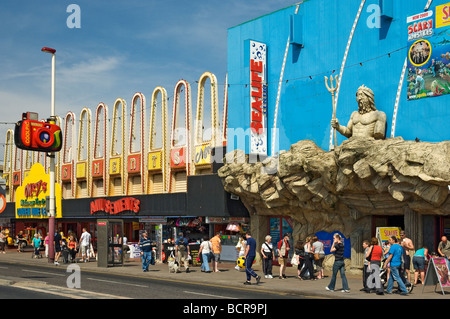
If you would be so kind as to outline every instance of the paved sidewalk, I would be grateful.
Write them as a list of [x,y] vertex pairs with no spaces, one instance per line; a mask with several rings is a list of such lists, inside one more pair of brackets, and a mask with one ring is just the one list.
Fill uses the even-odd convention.
[[[151,266],[149,272],[143,272],[140,261],[133,260],[124,263],[124,266],[117,266],[105,268],[97,267],[97,262],[93,261],[86,263],[77,263],[81,268],[81,270],[125,275],[137,277],[144,277],[165,280],[177,280],[187,282],[201,283],[218,286],[224,286],[275,292],[281,294],[299,294],[312,297],[334,299],[342,298],[347,299],[372,299],[376,300],[397,299],[450,299],[450,290],[444,290],[447,295],[441,295],[439,286],[436,293],[434,286],[426,286],[422,293],[423,285],[418,285],[409,296],[401,296],[396,294],[379,296],[373,293],[369,294],[359,291],[362,287],[362,280],[360,275],[355,276],[347,272],[347,277],[350,289],[349,293],[338,291],[331,292],[324,290],[331,280],[331,271],[325,271],[326,278],[314,281],[297,279],[297,272],[296,267],[288,267],[286,271],[287,279],[278,279],[279,266],[273,266],[274,279],[265,279],[260,266],[256,265],[254,269],[262,278],[260,283],[256,286],[254,278],[250,286],[242,285],[246,279],[245,272],[234,269],[235,265],[227,262],[219,263],[219,273],[202,273],[199,267],[190,267],[190,273],[183,272],[174,274],[169,272],[167,264],[158,264]],[[46,266],[50,268],[65,267],[69,264],[63,264],[61,257],[59,266],[49,263],[46,258],[36,259],[31,258],[32,253],[27,251],[23,253],[19,253],[15,250],[10,249],[6,254],[0,254],[0,261],[21,264]],[[339,273],[335,289],[342,289],[342,283]]]

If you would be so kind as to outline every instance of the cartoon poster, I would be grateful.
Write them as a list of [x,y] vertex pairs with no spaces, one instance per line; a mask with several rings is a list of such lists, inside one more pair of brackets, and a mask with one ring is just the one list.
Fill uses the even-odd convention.
[[408,36],[408,43],[407,47],[408,51],[407,90],[407,100],[413,100],[450,94],[450,3],[442,5],[438,6],[431,10],[411,16],[407,18]]

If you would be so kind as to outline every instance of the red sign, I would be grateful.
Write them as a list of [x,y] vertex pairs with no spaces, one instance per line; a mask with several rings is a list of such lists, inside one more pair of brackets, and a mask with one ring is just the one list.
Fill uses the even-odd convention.
[[19,171],[17,172],[13,172],[13,180],[12,182],[13,186],[20,186],[21,182],[21,172]]
[[26,198],[33,197],[38,197],[38,196],[41,191],[46,192],[47,190],[47,183],[41,180],[35,183],[30,183],[25,186],[25,196]]
[[103,177],[103,174],[104,160],[94,160],[92,163],[92,176],[95,177]]
[[64,181],[70,181],[72,178],[72,164],[64,164],[66,165],[62,165],[61,174],[61,180]]
[[184,152],[184,148],[180,148],[176,149],[172,149],[171,152],[171,167],[174,168],[181,168],[185,166],[185,159]]
[[90,205],[91,215],[95,213],[101,211],[113,215],[120,213],[124,211],[132,211],[138,213],[139,211],[140,201],[132,197],[126,197],[116,201],[112,201],[102,198],[92,201]]
[[261,134],[261,132],[263,129],[262,119],[263,113],[262,107],[263,103],[263,80],[261,76],[263,72],[263,61],[256,62],[255,60],[251,59],[250,63],[251,79],[251,88],[257,90],[255,91],[251,90],[251,95],[254,99],[251,103],[251,110],[252,108],[251,117],[251,129],[253,133]]
[[128,158],[128,173],[139,173],[140,171],[141,158],[140,154],[137,154],[133,155],[129,155]]

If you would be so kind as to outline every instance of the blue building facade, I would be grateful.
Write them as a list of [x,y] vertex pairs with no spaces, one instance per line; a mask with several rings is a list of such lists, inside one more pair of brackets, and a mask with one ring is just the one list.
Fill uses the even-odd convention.
[[[450,97],[445,90],[442,96],[408,100],[408,79],[416,76],[416,69],[408,65],[404,73],[404,65],[410,50],[408,43],[408,18],[425,12],[426,0],[350,0],[346,1],[328,0],[308,0],[241,24],[228,29],[228,128],[235,131],[228,135],[228,150],[241,149],[251,154],[250,139],[239,143],[238,129],[251,130],[252,117],[251,100],[251,67],[248,44],[250,40],[257,41],[266,45],[266,98],[267,155],[274,155],[280,150],[288,150],[290,146],[300,140],[310,139],[325,150],[329,150],[333,143],[330,124],[333,110],[331,93],[326,89],[324,77],[341,76],[336,99],[336,116],[342,125],[346,125],[352,112],[358,109],[355,95],[358,88],[363,84],[373,90],[377,109],[385,112],[387,116],[386,137],[400,136],[404,139],[437,142],[450,139],[450,106]],[[432,11],[430,20],[437,16],[436,7],[447,4],[449,0],[434,0],[428,11]],[[446,37],[450,39],[444,32],[437,45],[432,43],[432,50],[441,45],[445,53]],[[338,145],[346,138],[337,133]],[[430,59],[421,69],[432,68]],[[422,34],[422,27],[429,27],[426,23],[415,30]],[[439,30],[433,25],[435,40]],[[441,67],[449,62],[443,57]],[[274,135],[273,128],[278,129]]]

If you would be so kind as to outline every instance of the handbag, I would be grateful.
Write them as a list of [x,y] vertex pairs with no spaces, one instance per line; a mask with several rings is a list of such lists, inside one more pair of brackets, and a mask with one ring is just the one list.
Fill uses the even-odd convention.
[[291,264],[294,265],[296,265],[297,267],[298,263],[298,255],[296,254],[294,254],[291,260]]
[[314,256],[314,260],[317,261],[320,259],[319,253],[315,253]]

